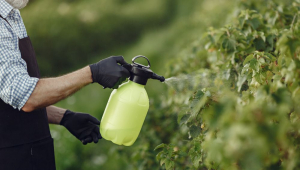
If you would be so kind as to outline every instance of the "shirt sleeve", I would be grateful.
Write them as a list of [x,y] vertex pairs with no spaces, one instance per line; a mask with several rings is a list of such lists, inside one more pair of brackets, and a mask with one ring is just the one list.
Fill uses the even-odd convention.
[[0,98],[6,103],[10,105],[14,108],[18,108],[20,110],[24,106],[34,89],[39,79],[38,78],[30,77],[27,71],[27,66],[25,61],[21,58],[21,54],[18,45],[18,38],[6,24],[0,21]]

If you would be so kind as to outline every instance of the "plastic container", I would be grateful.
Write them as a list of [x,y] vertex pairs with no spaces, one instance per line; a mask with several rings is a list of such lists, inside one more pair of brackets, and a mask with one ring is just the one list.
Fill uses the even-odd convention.
[[129,146],[133,144],[136,140],[139,134],[148,111],[149,107],[149,101],[147,93],[143,85],[130,81],[128,81],[120,86],[119,89],[116,89],[112,92],[107,105],[105,109],[104,114],[101,121],[100,132],[103,138],[111,141],[116,144],[121,145]]
[[[146,57],[142,56],[137,56],[132,59],[133,64],[123,65],[126,69],[128,69],[131,75],[129,81],[119,86],[119,88],[112,91],[101,120],[100,131],[101,134],[104,139],[109,140],[116,144],[121,145],[129,146],[133,144],[136,140],[139,134],[143,124],[149,108],[149,99],[146,91],[144,87],[146,85],[148,78],[157,79],[163,82],[165,78],[157,75],[150,70],[150,62]],[[148,63],[148,66],[145,66],[134,62],[134,60],[141,57],[147,59]]]

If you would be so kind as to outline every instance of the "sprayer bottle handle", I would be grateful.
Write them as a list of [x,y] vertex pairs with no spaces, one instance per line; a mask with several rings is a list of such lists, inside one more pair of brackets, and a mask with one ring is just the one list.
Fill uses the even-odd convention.
[[[149,69],[151,67],[149,59],[147,57],[140,55],[137,56],[132,59],[132,63],[135,65],[140,66],[144,68],[148,68]],[[138,58],[145,58],[147,60],[148,64],[148,66],[143,65],[135,62],[135,60]]]

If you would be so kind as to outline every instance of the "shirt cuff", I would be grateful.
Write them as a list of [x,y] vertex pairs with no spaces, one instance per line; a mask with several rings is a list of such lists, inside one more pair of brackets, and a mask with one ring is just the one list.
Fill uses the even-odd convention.
[[29,85],[27,89],[22,92],[24,93],[23,96],[24,96],[21,100],[17,105],[17,107],[20,111],[21,110],[28,100],[36,86],[36,85],[39,80],[39,78],[31,77],[27,80],[29,81],[25,83],[28,85]]

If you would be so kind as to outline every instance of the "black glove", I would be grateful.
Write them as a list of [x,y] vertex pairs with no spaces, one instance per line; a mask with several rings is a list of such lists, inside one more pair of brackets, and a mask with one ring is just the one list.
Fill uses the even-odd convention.
[[102,60],[97,63],[89,65],[92,73],[93,82],[97,82],[105,88],[107,87],[116,89],[124,80],[130,76],[130,74],[128,70],[121,66],[127,64],[122,56],[113,56]]
[[98,120],[94,117],[88,114],[82,113],[76,113],[69,110],[67,110],[64,114],[64,115],[60,123],[62,125],[67,128],[70,132],[72,134],[84,144],[84,145],[91,142],[97,143],[99,139],[103,138],[100,134],[98,125],[100,125],[100,121]]

